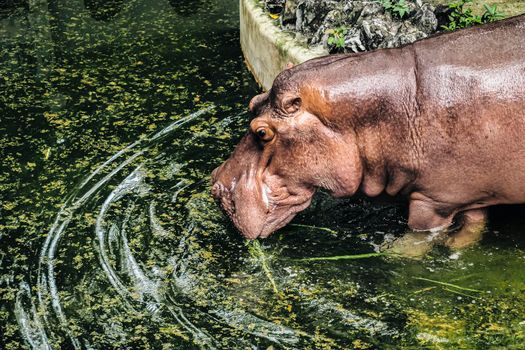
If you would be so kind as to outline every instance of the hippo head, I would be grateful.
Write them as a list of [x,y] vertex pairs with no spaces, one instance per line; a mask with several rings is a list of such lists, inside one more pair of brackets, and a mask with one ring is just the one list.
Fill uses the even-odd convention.
[[310,89],[311,84],[306,84],[293,75],[293,69],[288,69],[279,75],[269,92],[255,96],[249,104],[249,109],[255,117],[250,123],[249,131],[242,139],[229,159],[212,172],[212,194],[243,235],[249,239],[264,238],[291,221],[296,214],[308,207],[317,188],[324,188],[336,196],[348,196],[354,194],[358,188],[361,180],[361,167],[355,135],[350,128],[345,128],[335,124],[330,119],[332,111],[327,100],[328,96],[321,91]]

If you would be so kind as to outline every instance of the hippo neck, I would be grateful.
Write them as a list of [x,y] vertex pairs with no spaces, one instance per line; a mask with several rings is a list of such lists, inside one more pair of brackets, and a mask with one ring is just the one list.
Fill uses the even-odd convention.
[[415,138],[418,133],[413,128],[413,124],[405,119],[398,122],[390,122],[373,127],[358,128],[355,133],[362,166],[361,184],[360,189],[368,196],[373,197],[385,192],[389,195],[393,196],[400,193],[406,194],[413,188],[419,168],[418,155]]
[[391,196],[409,190],[414,182],[418,167],[418,131],[416,125],[420,125],[419,111],[416,101],[416,66],[413,50],[409,47],[402,49],[383,50],[354,56],[325,65],[319,72],[322,77],[321,95],[328,99],[330,108],[318,111],[318,115],[327,115],[325,122],[344,133],[350,133],[357,144],[360,154],[362,173],[361,189],[367,196],[376,196],[385,191]]

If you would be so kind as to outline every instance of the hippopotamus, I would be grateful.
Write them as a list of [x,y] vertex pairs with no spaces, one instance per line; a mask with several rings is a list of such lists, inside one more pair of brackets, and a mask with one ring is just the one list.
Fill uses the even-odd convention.
[[332,55],[310,60],[282,71],[274,81],[270,90],[254,97],[248,105],[253,116],[249,128],[229,159],[212,172],[212,194],[240,232],[249,239],[263,238],[290,222],[295,215],[309,206],[316,189],[322,189],[337,197],[346,197],[361,193],[370,197],[382,195],[405,198],[409,209],[408,226],[412,231],[427,234],[446,231],[451,227],[460,227],[456,231],[448,230],[451,244],[463,245],[473,241],[471,228],[485,221],[487,207],[498,204],[525,203],[525,15],[493,23],[438,35],[402,47],[361,53]]

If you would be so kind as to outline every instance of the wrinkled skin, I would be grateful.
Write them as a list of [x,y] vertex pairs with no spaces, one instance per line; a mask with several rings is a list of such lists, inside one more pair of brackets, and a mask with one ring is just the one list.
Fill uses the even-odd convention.
[[525,16],[518,16],[501,22],[437,36],[400,48],[357,54],[329,56],[309,61],[284,71],[276,78],[270,92],[253,97],[249,108],[255,116],[247,133],[228,160],[212,173],[212,193],[235,225],[247,238],[266,237],[289,222],[297,213],[308,206],[316,189],[322,188],[337,196],[353,196],[358,190],[371,197],[383,194],[405,196],[409,202],[408,226],[413,230],[434,231],[449,227],[460,214],[467,219],[484,217],[484,208],[494,204],[525,203]]

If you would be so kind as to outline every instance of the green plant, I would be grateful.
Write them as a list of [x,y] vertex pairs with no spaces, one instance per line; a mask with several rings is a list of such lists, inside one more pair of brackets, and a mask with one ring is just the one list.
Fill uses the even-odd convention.
[[451,12],[448,17],[449,21],[448,25],[443,25],[442,28],[449,31],[452,31],[457,29],[469,27],[476,24],[481,24],[482,22],[481,16],[474,15],[471,8],[465,8],[465,5],[471,3],[473,0],[458,0],[460,1],[448,3],[448,7]]
[[271,269],[268,262],[269,258],[263,249],[259,241],[255,240],[250,241],[248,239],[245,243],[248,248],[248,251],[252,258],[259,263],[261,267],[268,279],[270,283],[275,294],[279,295],[279,290],[271,272]]
[[487,23],[496,21],[501,19],[505,17],[505,15],[497,10],[497,6],[495,5],[490,5],[484,4],[485,11],[483,15],[482,14],[482,19],[483,23]]
[[498,12],[496,5],[491,6],[484,4],[485,11],[482,16],[473,14],[473,12],[471,8],[464,6],[472,3],[472,0],[461,0],[447,4],[450,11],[448,18],[450,22],[446,25],[441,26],[443,30],[451,31],[462,28],[466,28],[475,25],[492,22],[501,19],[505,17],[503,13]]
[[396,16],[401,19],[409,12],[409,7],[405,0],[400,0],[392,2],[391,0],[380,0],[381,5],[383,6],[385,10]]
[[325,32],[329,35],[328,38],[328,42],[327,40],[328,45],[336,48],[337,49],[343,49],[345,46],[345,36],[348,32],[348,29],[344,26],[342,26],[337,28],[331,29],[329,29]]

